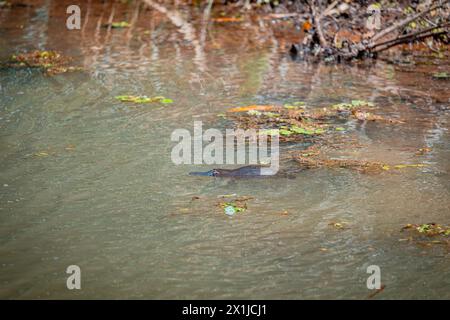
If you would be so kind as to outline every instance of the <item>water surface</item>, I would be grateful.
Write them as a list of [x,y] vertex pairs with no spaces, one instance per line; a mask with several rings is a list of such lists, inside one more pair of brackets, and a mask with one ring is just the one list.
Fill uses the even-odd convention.
[[[49,77],[34,69],[1,69],[0,74],[0,298],[144,298],[157,299],[200,298],[286,299],[347,298],[364,299],[371,293],[366,287],[368,265],[380,265],[386,289],[376,298],[450,298],[450,274],[448,248],[441,246],[424,247],[398,240],[406,237],[398,231],[407,223],[450,223],[450,191],[449,82],[432,80],[432,73],[450,70],[448,59],[423,58],[421,64],[392,64],[382,61],[351,65],[324,65],[292,60],[285,52],[291,39],[274,34],[267,20],[225,24],[203,22],[204,8],[146,5],[136,1],[125,4],[92,3],[83,5],[82,31],[65,30],[65,9],[70,1],[26,1],[31,6],[0,9],[0,57],[4,60],[14,53],[36,49],[56,49],[73,58],[85,71]],[[209,166],[174,165],[170,159],[172,130],[179,128],[193,129],[193,121],[202,120],[205,127],[226,128],[219,115],[231,107],[304,101],[310,106],[321,107],[360,98],[381,106],[377,113],[406,121],[403,125],[351,122],[349,134],[363,146],[350,152],[354,158],[392,163],[424,163],[428,166],[370,176],[344,169],[304,170],[293,179],[257,179],[223,180],[189,176],[188,171],[209,170]],[[234,194],[253,197],[246,212],[230,218],[216,207],[219,195]],[[130,106],[113,98],[122,94],[164,95],[176,101],[172,105]],[[72,292],[66,288],[66,267],[73,264],[82,267],[82,290]],[[131,28],[111,30],[100,26],[109,21],[131,21]],[[329,223],[347,221],[348,229],[336,230]],[[418,158],[414,152],[425,146],[433,151]]]

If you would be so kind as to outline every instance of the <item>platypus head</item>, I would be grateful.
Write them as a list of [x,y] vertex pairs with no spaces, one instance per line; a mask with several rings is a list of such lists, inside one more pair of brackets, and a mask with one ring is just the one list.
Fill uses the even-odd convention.
[[218,170],[214,169],[204,172],[190,172],[189,175],[200,176],[210,176],[214,177],[219,175],[221,173]]

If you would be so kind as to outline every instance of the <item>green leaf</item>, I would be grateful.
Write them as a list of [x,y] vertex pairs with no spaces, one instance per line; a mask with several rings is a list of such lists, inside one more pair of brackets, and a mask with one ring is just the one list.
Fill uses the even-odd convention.
[[450,78],[450,74],[446,72],[438,72],[433,74],[433,78],[440,79],[448,79]]
[[424,233],[428,231],[429,229],[430,231],[430,225],[428,224],[423,224],[418,227],[417,226],[417,230],[421,233]]
[[281,114],[270,112],[263,112],[263,115],[268,117],[270,118],[279,117],[280,115]]
[[352,100],[351,103],[342,103],[336,104],[332,106],[332,109],[337,110],[347,110],[359,107],[374,107],[374,105],[373,103],[362,100]]
[[280,129],[279,132],[280,134],[284,136],[288,136],[294,133],[289,130],[284,129]]
[[293,132],[299,134],[306,134],[306,130],[303,128],[297,126],[293,126],[289,129]]
[[124,95],[120,95],[115,97],[116,99],[121,101],[122,102],[129,102],[141,104],[144,103],[151,103],[158,102],[164,104],[168,104],[173,103],[173,100],[171,99],[166,98],[162,96],[158,96],[150,98],[151,97],[143,96]]
[[261,129],[263,130],[259,130],[259,135],[278,135],[280,134],[280,130],[278,129]]
[[373,103],[368,102],[363,100],[352,100],[351,102],[352,106],[356,107],[365,106],[373,107],[374,106]]
[[163,98],[165,99],[161,99],[160,102],[164,104],[169,104],[173,103],[173,100],[169,98]]
[[294,133],[299,134],[310,135],[321,134],[325,132],[325,130],[321,128],[307,128],[307,129],[300,127],[296,126],[292,126],[289,130]]
[[293,104],[288,103],[284,104],[284,108],[289,109],[303,109],[305,105],[305,102],[300,101],[296,101],[296,102],[291,103]]
[[263,113],[257,110],[250,110],[246,112],[248,113],[246,114],[253,116],[259,116]]
[[126,28],[130,27],[130,24],[129,23],[125,21],[120,21],[122,22],[113,22],[111,25],[112,28]]

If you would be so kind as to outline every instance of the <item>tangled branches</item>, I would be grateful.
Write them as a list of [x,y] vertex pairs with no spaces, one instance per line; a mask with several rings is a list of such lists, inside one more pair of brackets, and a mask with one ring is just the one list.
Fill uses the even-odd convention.
[[307,53],[327,58],[350,59],[371,56],[375,56],[377,53],[398,45],[422,40],[426,38],[432,38],[447,44],[449,35],[449,0],[428,0],[419,4],[418,1],[410,1],[403,8],[395,7],[388,1],[383,1],[369,5],[364,5],[365,1],[354,2],[348,1],[338,1],[304,0],[310,10],[310,19],[306,23],[312,27],[305,28],[307,35],[301,45],[292,45],[291,54],[303,54]]

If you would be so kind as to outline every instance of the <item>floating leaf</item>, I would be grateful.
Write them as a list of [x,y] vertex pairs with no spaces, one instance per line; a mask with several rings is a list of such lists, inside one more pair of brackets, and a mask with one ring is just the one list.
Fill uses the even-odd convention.
[[333,105],[331,108],[335,110],[342,111],[350,110],[355,108],[364,107],[374,107],[374,105],[373,103],[362,100],[352,100],[351,103],[341,103]]
[[151,98],[150,98],[146,96],[139,96],[126,95],[122,95],[114,97],[122,102],[126,102],[141,103],[147,103],[152,102]]
[[352,100],[351,102],[352,106],[357,107],[366,106],[373,107],[374,105],[373,103],[362,100]]
[[423,148],[419,148],[416,153],[416,155],[423,155],[432,151],[432,149],[427,147]]
[[280,130],[278,129],[261,129],[263,130],[259,130],[259,135],[278,135],[280,134]]
[[262,112],[261,112],[257,110],[251,110],[247,111],[247,115],[248,114],[252,116],[258,116],[262,115]]
[[76,148],[75,145],[71,144],[68,144],[65,148],[65,150],[70,151],[76,150],[74,149]]
[[401,164],[392,166],[385,164],[382,167],[382,169],[387,171],[393,168],[396,169],[413,168],[417,168],[424,167],[428,166],[425,164]]
[[169,104],[173,103],[173,100],[169,98],[164,98],[159,101],[160,102],[163,104]]
[[340,104],[336,104],[331,107],[332,109],[342,111],[350,109],[354,107],[352,104],[344,103],[338,103]]
[[115,22],[111,23],[111,27],[114,28],[126,28],[130,27],[130,24],[129,23],[125,21],[120,21],[122,22]]
[[249,106],[232,108],[227,111],[230,112],[246,112],[252,110],[265,111],[269,111],[277,109],[277,107],[276,106],[268,105],[251,105]]
[[337,229],[342,229],[346,228],[345,226],[346,222],[332,222],[330,223],[329,224],[329,225],[335,227]]
[[280,134],[284,136],[288,136],[292,134],[293,134],[293,132],[289,130],[284,129],[280,129],[279,132]]
[[48,152],[42,151],[35,153],[35,156],[40,157],[45,157],[49,156]]
[[394,167],[395,169],[412,168],[426,167],[428,165],[424,164],[402,164],[398,165],[395,165]]
[[294,133],[308,135],[310,135],[321,134],[325,132],[325,130],[321,128],[304,128],[296,126],[293,126],[289,129]]
[[424,233],[430,230],[430,225],[426,224],[423,224],[419,226],[418,225],[417,229],[420,233]]
[[304,108],[305,102],[300,101],[296,101],[291,104],[284,104],[284,108],[289,109],[301,109],[299,108],[303,109]]
[[236,193],[232,193],[234,194],[227,194],[216,196],[219,198],[228,198],[235,197],[236,195]]
[[279,117],[280,115],[281,114],[270,112],[265,112],[261,113],[265,116],[266,116],[270,118]]
[[115,97],[116,99],[121,101],[122,102],[129,102],[141,104],[144,103],[151,103],[158,102],[164,104],[168,104],[173,103],[173,100],[171,99],[166,98],[162,96],[151,97],[143,96],[124,95],[120,95]]
[[434,73],[432,77],[436,79],[448,79],[450,78],[450,74],[446,72],[437,72],[439,73]]

